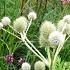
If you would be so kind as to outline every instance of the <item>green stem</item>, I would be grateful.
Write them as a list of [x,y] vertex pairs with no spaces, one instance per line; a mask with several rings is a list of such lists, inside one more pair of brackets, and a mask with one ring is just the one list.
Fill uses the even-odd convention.
[[40,50],[37,50],[35,46],[27,39],[27,38],[26,36],[26,40],[36,52],[45,60],[46,60],[46,63],[48,67],[48,60],[38,51]]
[[1,59],[5,59],[5,57],[3,56],[1,57],[0,58]]
[[2,29],[2,30],[12,35],[13,36],[14,36],[20,40],[21,40],[21,38],[12,33],[8,31],[3,28]]
[[29,23],[27,28],[26,33],[26,35],[31,25],[32,21],[32,18]]
[[8,46],[4,41],[5,40],[0,39],[6,46],[10,54],[10,52],[11,52],[9,47]]
[[53,61],[53,65],[54,67],[55,63],[57,57],[59,53],[62,48],[62,47],[63,46],[59,45],[56,51]]
[[50,51],[50,47],[46,47],[48,48],[45,48],[47,52],[49,64],[49,68],[51,64],[51,58]]
[[19,34],[21,34],[15,30],[11,25],[8,25],[10,28]]
[[64,43],[70,38],[70,34],[66,39]]
[[49,70],[53,70],[53,66],[54,68],[53,63],[55,51],[57,49],[54,48],[52,53],[51,54],[51,64]]
[[[41,53],[36,48],[34,48],[34,46],[30,42],[30,41],[28,40],[29,43],[32,45],[33,48],[36,49],[34,50],[28,44],[26,41],[24,41],[23,34],[21,34],[21,38],[22,38],[22,40],[29,49],[30,50],[48,66],[48,61],[45,58],[41,57]],[[36,53],[35,50],[37,51]],[[38,53],[40,53],[38,54]],[[38,53],[37,53],[38,52]],[[39,55],[40,54],[40,55]]]

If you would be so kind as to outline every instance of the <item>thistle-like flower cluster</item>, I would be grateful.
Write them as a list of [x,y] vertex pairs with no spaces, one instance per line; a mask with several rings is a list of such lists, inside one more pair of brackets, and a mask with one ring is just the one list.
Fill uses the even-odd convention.
[[27,22],[28,22],[26,18],[23,16],[22,16],[18,18],[14,21],[14,29],[18,32],[20,33],[21,32],[25,31],[27,27]]
[[[13,27],[10,26],[11,21],[8,17],[4,17],[0,23],[0,29],[1,29],[7,32],[21,40],[29,49],[30,50],[42,61],[37,61],[34,65],[34,69],[37,70],[45,70],[45,68],[46,64],[49,68],[49,69],[53,67],[57,56],[62,48],[62,47],[67,39],[70,37],[70,15],[67,15],[63,17],[63,19],[58,22],[57,26],[56,26],[51,22],[46,20],[41,24],[40,31],[39,42],[42,48],[43,47],[47,48],[47,51],[48,59],[45,58],[39,51],[40,50],[37,50],[35,46],[28,40],[27,36],[26,36],[30,26],[32,22],[33,19],[34,21],[37,17],[36,13],[34,12],[30,12],[28,15],[28,20],[23,16],[21,16],[14,21],[13,23]],[[18,59],[18,63],[22,65],[21,68],[23,70],[31,70],[31,65],[27,62],[25,62],[21,57],[19,61]],[[8,24],[9,26],[10,27],[16,32],[21,35],[20,36],[19,38],[17,35],[16,35],[12,33],[11,33],[3,28],[3,27],[7,26]],[[12,62],[13,64],[13,59],[14,61],[13,55],[7,55],[6,58],[7,63],[11,64]],[[68,37],[68,38],[65,37],[69,36]],[[53,49],[53,51],[51,50],[52,49]],[[51,47],[51,49],[50,48]]]
[[[51,22],[46,21],[42,23],[41,28],[40,28],[40,37],[39,37],[39,41],[41,46],[48,46],[48,44],[50,44],[49,46],[51,47],[52,46],[53,47],[53,46],[57,46],[61,44],[61,45],[64,44],[64,41],[65,41],[65,34],[68,34],[69,35],[70,34],[70,15],[67,15],[63,17],[63,19],[58,22],[57,27],[53,24]],[[47,44],[47,45],[46,45]]]
[[50,34],[48,39],[51,45],[52,44],[54,46],[58,46],[59,44],[63,44],[65,39],[64,35],[58,31],[55,31]]
[[49,44],[48,37],[51,32],[56,31],[56,28],[54,24],[51,23],[53,22],[48,21],[44,21],[41,26],[40,29],[40,34],[39,41],[41,46],[49,46]]
[[[41,24],[41,27],[40,27],[40,36],[39,36],[39,42],[41,47],[44,47],[47,48],[48,61],[49,61],[49,68],[51,68],[51,64],[53,69],[54,64],[55,64],[56,59],[59,53],[62,48],[64,44],[70,36],[70,15],[67,15],[63,17],[64,18],[57,23],[57,26],[54,25],[52,22],[49,21],[45,21]],[[53,51],[50,49],[50,46],[52,49],[55,49]],[[51,57],[53,57],[53,61]],[[52,52],[49,51],[51,50]],[[53,54],[51,55],[51,53]],[[68,35],[66,36],[66,35]],[[67,37],[67,36],[69,36]],[[53,55],[53,56],[52,56]],[[51,63],[52,62],[52,63]]]

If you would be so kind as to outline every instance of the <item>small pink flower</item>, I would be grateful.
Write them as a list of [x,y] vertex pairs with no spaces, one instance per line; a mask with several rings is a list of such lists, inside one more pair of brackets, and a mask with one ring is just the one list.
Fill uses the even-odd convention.
[[13,59],[13,54],[10,54],[5,57],[7,58],[5,58],[7,63],[9,64],[13,63],[14,57]]
[[70,3],[70,0],[61,0],[62,4],[65,4]]

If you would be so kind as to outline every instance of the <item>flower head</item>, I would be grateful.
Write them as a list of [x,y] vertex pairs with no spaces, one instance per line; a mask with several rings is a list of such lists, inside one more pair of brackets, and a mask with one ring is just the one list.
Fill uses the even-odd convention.
[[13,62],[14,58],[13,59],[13,54],[10,54],[6,56],[6,61],[9,65],[10,64]]
[[64,43],[65,37],[63,34],[58,31],[55,31],[50,34],[48,39],[50,43],[51,44],[55,46],[58,46],[60,43],[60,45]]
[[[65,33],[65,34],[70,34],[70,15],[67,15],[63,17],[63,19],[59,21],[57,27],[59,32],[60,31],[61,32],[63,29],[64,28],[64,30],[63,33]],[[65,27],[65,28],[64,28]]]
[[25,70],[30,70],[31,69],[31,65],[28,63],[26,62],[22,64],[22,68],[20,69]]
[[44,21],[41,26],[40,29],[40,34],[42,34],[44,38],[46,38],[47,39],[50,33],[56,30],[56,28],[54,24],[51,23],[53,22],[48,21]]
[[31,19],[34,20],[37,18],[37,14],[34,12],[30,12],[28,15],[28,19],[31,20]]
[[70,24],[70,15],[67,15],[63,17],[64,22],[67,22],[65,23]]
[[26,30],[27,24],[27,19],[23,16],[22,16],[18,18],[14,21],[14,29],[18,32],[22,32]]
[[0,29],[2,29],[3,25],[0,21]]
[[62,4],[66,4],[70,3],[70,0],[61,0]]
[[11,22],[10,18],[8,17],[3,17],[2,21],[1,21],[3,24],[3,26],[6,26],[10,24]]
[[34,65],[34,69],[37,70],[45,70],[45,63],[41,61],[37,61]]
[[39,42],[41,46],[44,46],[49,44],[48,37],[51,32],[56,31],[56,28],[54,24],[53,24],[49,21],[44,21],[41,26],[40,29],[40,31]]

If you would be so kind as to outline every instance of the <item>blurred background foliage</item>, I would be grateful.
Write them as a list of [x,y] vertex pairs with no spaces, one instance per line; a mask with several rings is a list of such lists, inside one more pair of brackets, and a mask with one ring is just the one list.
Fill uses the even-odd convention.
[[[70,14],[70,4],[63,5],[60,0],[0,0],[0,22],[1,20],[4,16],[9,16],[12,21],[11,25],[13,25],[13,22],[17,17],[22,16],[22,15],[27,17],[28,13],[31,11],[35,11],[37,14],[37,19],[34,21],[33,21],[31,26],[29,30],[27,35],[30,41],[35,45],[37,49],[40,49],[39,50],[46,58],[46,54],[47,55],[45,50],[43,49],[45,48],[39,48],[39,42],[38,43],[39,37],[39,29],[41,24],[44,20],[48,20],[53,22],[53,23],[57,24],[57,23],[61,18],[62,20],[62,17],[68,14]],[[22,65],[18,65],[17,61],[20,57],[25,58],[25,60],[31,64],[33,66],[33,65],[36,60],[40,60],[24,45],[24,44],[16,38],[9,34],[1,30],[0,31],[0,70],[19,70],[21,66]],[[70,70],[70,38],[65,44],[63,49],[62,50],[59,55],[59,57],[56,63],[56,67],[55,65],[56,70]],[[8,65],[4,59],[1,57],[5,56],[4,57],[10,53],[14,53],[14,57],[15,59],[12,65]],[[8,27],[4,27],[11,32],[14,32]],[[65,67],[64,65],[66,64],[67,66]],[[33,70],[33,68],[32,66],[32,70]],[[47,67],[46,70],[48,70]]]

